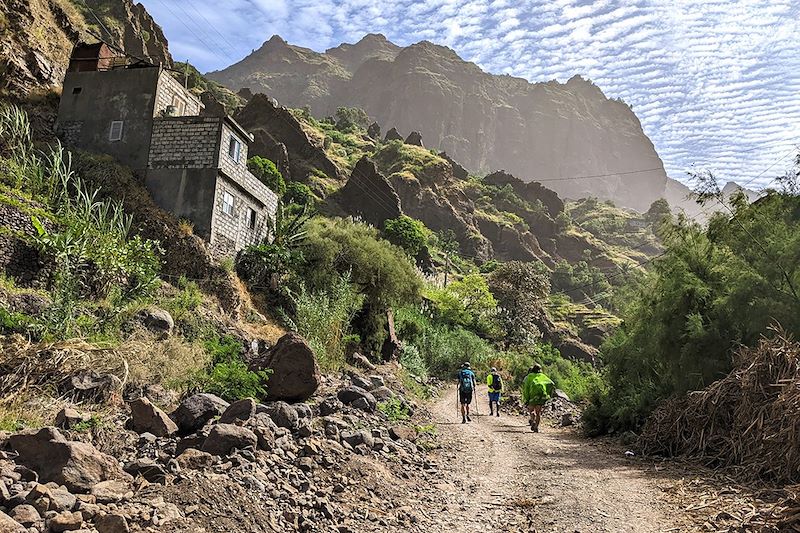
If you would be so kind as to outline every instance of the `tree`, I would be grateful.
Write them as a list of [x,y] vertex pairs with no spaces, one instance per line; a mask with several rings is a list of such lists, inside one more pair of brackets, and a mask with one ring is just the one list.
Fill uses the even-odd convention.
[[403,248],[412,257],[416,257],[427,241],[426,230],[423,223],[406,215],[402,215],[394,219],[386,220],[384,226],[384,234],[390,242]]
[[444,288],[431,290],[428,294],[429,299],[433,301],[438,319],[443,322],[456,326],[462,326],[478,332],[486,332],[491,326],[486,322],[495,312],[497,303],[488,286],[486,279],[480,274],[474,273],[467,275]]
[[271,160],[258,156],[253,156],[247,160],[247,166],[251,173],[280,197],[282,197],[286,191],[286,183],[281,173],[276,166]]
[[366,129],[370,123],[369,117],[363,109],[352,107],[338,107],[336,113],[336,128],[341,131],[344,131],[356,128]]
[[547,274],[534,263],[512,261],[502,265],[489,276],[489,289],[498,303],[498,318],[506,335],[505,344],[507,349],[513,346],[526,346],[536,341],[541,335],[538,325],[544,318],[543,300],[549,294],[550,286]]
[[314,203],[314,194],[308,186],[302,183],[291,181],[286,187],[286,191],[284,195],[284,199],[287,204],[291,203],[303,206],[312,206]]

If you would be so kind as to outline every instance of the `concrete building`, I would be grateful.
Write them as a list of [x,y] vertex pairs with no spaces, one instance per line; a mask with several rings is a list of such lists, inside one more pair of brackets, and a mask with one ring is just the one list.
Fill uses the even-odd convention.
[[268,219],[275,217],[278,197],[247,170],[248,147],[254,138],[230,117],[205,115],[203,103],[162,67],[112,58],[105,45],[77,46],[65,78],[56,127],[57,134],[67,146],[108,154],[130,167],[142,178],[157,205],[179,217],[193,222],[195,234],[209,241],[211,252],[217,257],[228,257],[247,245],[259,242],[267,235]]

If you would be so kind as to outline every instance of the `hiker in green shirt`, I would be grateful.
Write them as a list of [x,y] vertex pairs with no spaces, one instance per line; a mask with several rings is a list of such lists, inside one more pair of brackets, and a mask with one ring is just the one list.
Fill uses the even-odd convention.
[[496,367],[492,367],[487,379],[490,416],[494,415],[496,410],[496,416],[500,417],[500,398],[503,387],[502,379],[497,371]]
[[523,404],[528,408],[530,415],[530,426],[533,432],[538,432],[541,416],[542,409],[547,400],[552,397],[555,391],[555,386],[552,380],[543,373],[540,364],[534,364],[529,370],[528,374],[524,380],[522,387],[522,396]]

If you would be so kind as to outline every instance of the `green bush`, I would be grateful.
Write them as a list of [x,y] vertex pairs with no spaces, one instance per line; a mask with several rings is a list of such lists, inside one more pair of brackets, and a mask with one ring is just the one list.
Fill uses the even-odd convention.
[[289,204],[295,204],[301,206],[313,206],[315,202],[315,196],[308,186],[299,182],[291,181],[286,186],[286,190],[283,196],[286,203]]
[[416,257],[427,241],[427,232],[423,223],[405,215],[402,215],[395,219],[386,220],[384,227],[384,233],[388,241],[403,248],[412,257]]
[[266,384],[269,377],[269,371],[250,371],[242,357],[243,349],[241,343],[235,338],[231,336],[220,337],[215,335],[207,339],[204,343],[205,350],[211,357],[211,365],[208,371],[195,378],[196,386],[203,390],[217,395],[226,400],[231,402],[250,397],[261,400],[266,398]]
[[380,412],[384,413],[389,421],[394,423],[404,421],[410,418],[409,408],[398,398],[394,397],[382,402],[378,403],[377,407]]
[[302,290],[296,299],[294,324],[298,332],[306,338],[322,368],[328,371],[336,370],[344,366],[346,350],[354,338],[350,333],[351,322],[355,313],[362,307],[364,296],[354,291],[348,275],[339,275],[327,289],[314,291]]
[[259,156],[255,156],[248,159],[247,166],[251,173],[280,197],[285,194],[287,187],[284,178],[273,161]]
[[424,360],[420,353],[419,349],[414,345],[409,343],[405,343],[402,348],[402,352],[399,359],[399,362],[404,369],[413,376],[420,377],[426,377],[428,374],[428,369]]
[[731,205],[731,217],[717,214],[705,228],[682,219],[661,225],[666,247],[664,255],[653,263],[652,270],[636,289],[622,313],[623,323],[603,345],[601,351],[607,387],[593,395],[593,408],[585,415],[591,430],[597,432],[637,431],[660,401],[671,396],[702,388],[730,372],[734,348],[754,345],[776,322],[791,334],[800,334],[800,199],[790,194],[771,193],[752,204]]

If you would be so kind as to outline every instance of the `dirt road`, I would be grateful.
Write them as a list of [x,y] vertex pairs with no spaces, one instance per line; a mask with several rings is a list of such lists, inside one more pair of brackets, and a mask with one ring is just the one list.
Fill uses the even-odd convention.
[[464,425],[456,414],[456,390],[449,391],[433,405],[432,410],[443,445],[439,459],[442,481],[433,488],[441,495],[441,512],[433,514],[432,531],[471,532],[484,530],[538,532],[649,532],[686,531],[676,520],[680,513],[669,507],[660,497],[658,473],[618,451],[579,437],[574,431],[544,425],[538,434],[531,431],[523,417],[503,414],[499,417],[488,417],[485,386],[478,394],[481,415]]

